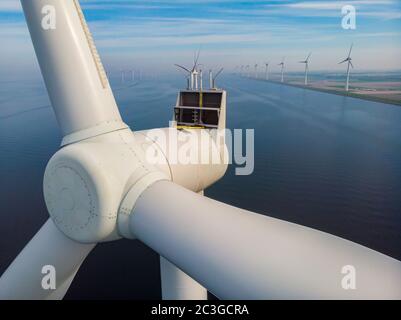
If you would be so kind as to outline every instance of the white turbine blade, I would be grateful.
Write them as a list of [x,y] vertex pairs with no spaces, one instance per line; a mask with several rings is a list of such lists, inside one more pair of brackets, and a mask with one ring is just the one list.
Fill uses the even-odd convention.
[[207,290],[194,280],[170,262],[164,258],[160,257],[161,286],[162,292],[162,300],[207,300]]
[[[83,244],[73,241],[60,232],[50,218],[20,253],[0,278],[0,300],[5,299],[61,299],[66,292],[81,264],[94,247],[94,244]],[[42,286],[42,281],[46,274],[42,274],[42,268],[49,265],[53,266],[55,271],[56,279],[56,290],[49,289],[45,290]]]
[[341,64],[344,63],[348,61],[348,57],[347,59],[345,59],[342,61],[337,64]]
[[354,67],[351,60],[349,60],[349,62],[352,68],[354,68]]
[[223,68],[221,68],[216,74],[214,77],[214,79],[216,79],[220,73],[225,69]]
[[82,263],[81,263],[71,275],[71,276],[66,279],[65,281],[58,285],[56,289],[49,295],[45,298],[48,300],[62,300],[69,289],[71,284],[75,277]]
[[[78,1],[74,0],[69,1],[49,0],[21,0],[22,5],[38,60],[51,102],[62,131],[63,135],[71,135],[67,141],[77,139],[76,133],[80,131],[79,136],[80,140],[96,135],[128,127],[122,121],[122,120],[104,70]],[[43,8],[49,8],[49,21],[54,21],[54,25],[50,24],[45,26]]]
[[353,47],[353,45],[352,43],[349,51],[348,58],[350,58]]
[[180,68],[189,73],[191,73],[191,71],[185,67],[177,64],[173,64],[176,66],[179,68]]
[[307,62],[309,59],[312,53],[310,52],[308,56],[305,61]]
[[200,48],[196,53],[195,51],[194,60],[194,65],[192,71],[194,71],[197,67],[200,54]]
[[[221,299],[390,299],[401,299],[401,262],[360,245],[329,234],[288,222],[247,211],[201,196],[171,182],[161,181],[149,187],[141,196],[136,203],[130,218],[130,230],[140,240],[164,257]],[[356,290],[345,290],[342,286],[343,272],[356,271]]]

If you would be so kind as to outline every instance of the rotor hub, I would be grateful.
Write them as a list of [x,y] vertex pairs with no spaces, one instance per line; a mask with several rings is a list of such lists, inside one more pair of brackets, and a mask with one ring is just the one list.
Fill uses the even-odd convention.
[[44,195],[49,214],[59,229],[70,238],[76,241],[84,243],[94,243],[114,240],[121,237],[117,224],[119,209],[122,201],[129,190],[143,189],[154,182],[161,179],[168,179],[163,173],[149,165],[144,159],[142,148],[135,140],[130,130],[124,133],[118,132],[94,138],[87,142],[81,142],[66,146],[58,151],[49,162],[46,169],[44,179]]

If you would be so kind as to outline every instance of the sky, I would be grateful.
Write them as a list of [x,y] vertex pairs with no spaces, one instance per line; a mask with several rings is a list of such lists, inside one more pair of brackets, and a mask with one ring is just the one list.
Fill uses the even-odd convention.
[[[355,0],[341,1],[331,0],[311,1],[279,0],[262,1],[196,0],[189,1],[179,0],[80,0],[81,4],[106,69],[137,68],[152,70],[174,71],[174,62],[190,66],[195,51],[201,48],[201,62],[208,67],[222,66],[229,70],[241,65],[270,62],[274,69],[280,70],[278,64],[284,56],[289,71],[300,71],[304,67],[299,62],[311,52],[310,71],[341,70],[345,67],[337,63],[346,57],[350,45],[354,42],[353,61],[356,70],[401,70],[401,0]],[[0,0],[0,75],[37,72],[37,65],[19,0]],[[356,8],[356,30],[343,30],[341,7],[351,4]]]

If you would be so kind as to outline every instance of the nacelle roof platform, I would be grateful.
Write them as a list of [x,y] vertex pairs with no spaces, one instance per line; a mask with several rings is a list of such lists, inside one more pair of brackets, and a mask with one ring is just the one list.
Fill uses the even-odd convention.
[[176,105],[174,108],[174,120],[178,129],[183,128],[225,129],[226,90],[217,89],[211,89],[209,90],[181,90],[178,95]]

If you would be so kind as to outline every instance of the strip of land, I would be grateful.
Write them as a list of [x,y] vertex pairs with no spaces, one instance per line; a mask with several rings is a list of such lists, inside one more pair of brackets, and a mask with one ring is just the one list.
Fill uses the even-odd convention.
[[349,97],[358,98],[366,100],[401,106],[401,82],[393,81],[361,81],[352,83],[348,92],[344,90],[344,84],[338,81],[328,80],[313,81],[306,86],[302,80],[289,80],[284,82],[273,80],[267,80],[259,78],[252,78],[256,80],[280,84],[313,90],[328,93],[336,94]]

